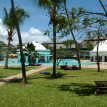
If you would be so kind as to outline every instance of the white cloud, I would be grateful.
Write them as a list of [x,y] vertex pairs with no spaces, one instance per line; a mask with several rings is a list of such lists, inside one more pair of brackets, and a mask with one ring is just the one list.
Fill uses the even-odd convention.
[[2,24],[2,20],[0,18],[0,42],[1,40],[7,43],[7,32],[5,28]]
[[[50,41],[51,40],[47,37],[43,36],[41,32],[39,30],[32,27],[31,27],[28,32],[21,32],[22,40],[23,43],[35,41],[41,43],[46,41]],[[7,37],[8,37],[6,29],[3,28],[6,28],[2,25],[2,21],[0,18],[0,40],[4,41],[7,45]],[[11,43],[14,45],[18,44],[18,37],[16,33],[13,37],[13,41]]]

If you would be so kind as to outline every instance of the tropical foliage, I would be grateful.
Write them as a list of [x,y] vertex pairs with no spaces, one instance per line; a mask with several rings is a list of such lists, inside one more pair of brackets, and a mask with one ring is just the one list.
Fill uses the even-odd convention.
[[2,41],[0,41],[0,58],[1,56],[0,60],[3,59],[3,56],[6,52],[7,51],[2,48],[7,45]]
[[26,44],[26,45],[24,50],[28,53],[25,53],[26,56],[28,56],[29,65],[30,65],[34,64],[36,59],[34,58],[37,58],[39,54],[38,54],[36,50],[35,52],[35,45],[34,47],[33,43],[30,43]]
[[50,19],[49,24],[52,24],[53,26],[53,41],[54,45],[53,43],[54,50],[53,65],[53,78],[56,78],[56,34],[57,20],[57,15],[59,8],[63,2],[63,0],[33,0],[35,4],[36,2],[39,6],[44,8],[45,10],[47,7]]
[[[6,29],[8,34],[8,38],[7,39],[8,41],[8,45],[6,57],[5,67],[3,68],[8,69],[8,57],[10,45],[10,42],[14,40],[12,38],[15,33],[16,25],[14,16],[13,12],[12,7],[10,8],[9,13],[5,7],[4,8],[3,10],[4,14],[3,23]],[[29,17],[29,14],[27,12],[26,13],[24,9],[20,8],[17,6],[15,9],[18,21],[20,24],[23,23],[25,18]]]

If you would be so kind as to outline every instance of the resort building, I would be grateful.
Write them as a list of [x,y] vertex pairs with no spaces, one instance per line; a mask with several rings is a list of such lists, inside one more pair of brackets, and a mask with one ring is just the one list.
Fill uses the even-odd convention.
[[[66,52],[66,49],[70,51],[71,51],[71,53],[75,55],[74,57],[71,58],[74,58],[75,58],[76,55],[76,49],[75,44],[71,44],[71,47],[70,44],[67,48],[63,43],[65,41],[56,41],[56,49],[58,49],[63,48]],[[81,58],[89,59],[89,52],[86,46],[86,41],[84,46],[84,44],[83,43],[85,42],[81,42],[80,45],[81,43],[81,55],[80,53]],[[51,41],[46,41],[48,42],[44,42],[41,44],[47,47],[48,46],[53,47],[53,42]],[[66,57],[66,58],[70,58],[72,57]]]
[[[42,45],[34,41],[32,42],[35,47],[35,52],[36,50],[38,54],[39,54],[37,58],[34,58],[35,62],[35,63],[42,62],[49,62],[50,60],[50,50],[48,50]],[[17,50],[18,58],[18,62],[21,62],[21,58],[19,49]],[[26,63],[27,61],[28,63],[28,56],[24,56],[25,58],[24,57]],[[27,53],[27,51],[22,52],[25,53]],[[24,49],[26,45],[25,43],[25,46],[23,46]]]
[[[99,43],[98,53],[100,58],[100,62],[107,62],[107,40],[103,41]],[[96,53],[97,55],[97,44],[91,52],[90,50],[90,61],[96,62],[97,57]]]

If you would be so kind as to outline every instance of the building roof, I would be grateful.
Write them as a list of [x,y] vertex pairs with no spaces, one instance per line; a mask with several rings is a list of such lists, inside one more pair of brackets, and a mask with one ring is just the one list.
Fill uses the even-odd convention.
[[[32,43],[34,44],[35,48],[35,50],[47,50],[43,45],[34,41]],[[25,46],[23,46],[24,49],[26,45],[27,45],[26,43]]]
[[[98,41],[98,37],[87,37],[83,39],[81,43],[83,47],[83,48],[87,48],[87,44],[89,40],[91,44],[92,43],[94,47],[95,47]],[[106,40],[107,40],[107,36],[101,36],[99,40],[101,41]]]
[[[107,52],[107,40],[103,41],[99,43],[99,47],[98,51],[101,52]],[[92,52],[96,52],[97,50],[97,44],[92,51]]]
[[47,50],[43,45],[34,41],[32,43],[34,44],[35,48],[35,50]]
[[[67,49],[66,48],[66,46],[61,42],[65,42],[63,41],[56,41],[56,49],[60,49],[60,47]],[[42,42],[43,45],[47,45],[53,47],[53,41],[48,41],[46,42]],[[73,44],[72,43],[71,48],[75,48],[75,44]],[[68,48],[70,49],[70,45]]]

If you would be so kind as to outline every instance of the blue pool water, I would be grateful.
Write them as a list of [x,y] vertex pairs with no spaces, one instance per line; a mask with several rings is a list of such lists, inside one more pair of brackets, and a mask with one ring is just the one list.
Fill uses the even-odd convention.
[[[78,65],[78,62],[73,62],[76,60],[72,59],[62,59],[64,60],[60,61],[59,65],[64,65],[67,61],[67,65]],[[15,59],[11,59],[8,61],[8,65],[21,65],[21,63],[17,61],[19,60]],[[81,62],[81,65],[92,65],[97,63],[85,62]],[[38,64],[47,65],[52,65],[54,63],[51,62],[49,63],[40,63]],[[5,61],[0,61],[0,64],[5,65]],[[25,63],[25,65],[28,65],[28,63]]]

